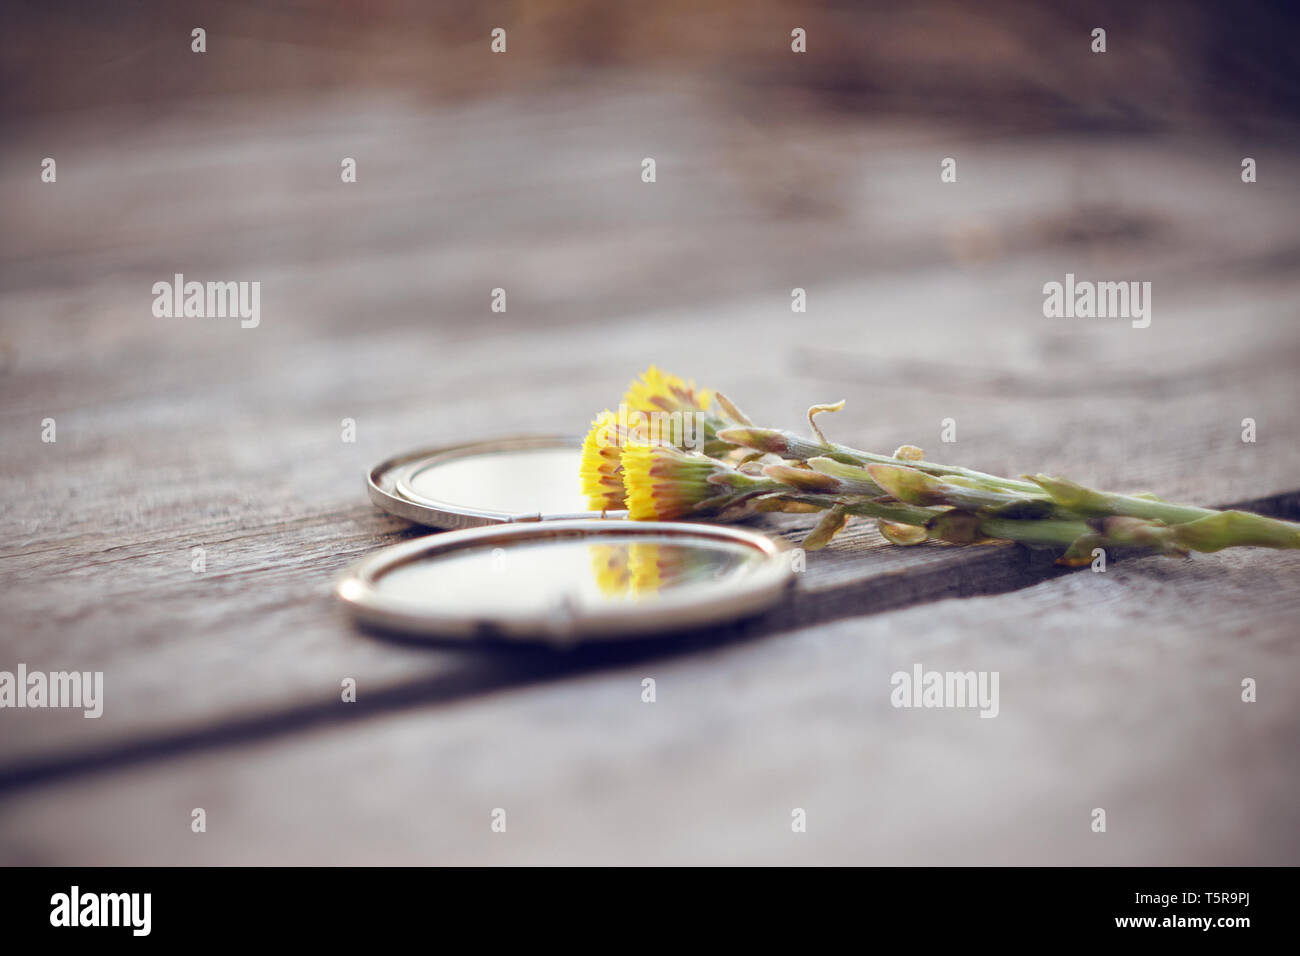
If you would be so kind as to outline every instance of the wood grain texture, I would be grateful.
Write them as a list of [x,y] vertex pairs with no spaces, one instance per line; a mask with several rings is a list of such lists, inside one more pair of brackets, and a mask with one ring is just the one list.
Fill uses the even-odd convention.
[[[883,451],[911,441],[937,457],[1003,473],[1044,470],[1094,484],[1214,505],[1277,498],[1300,486],[1297,154],[1282,141],[1251,146],[1270,175],[1241,185],[1237,143],[1172,137],[1006,138],[960,130],[960,183],[940,185],[936,157],[953,152],[953,130],[742,110],[706,91],[628,85],[596,98],[544,94],[438,109],[403,100],[196,103],[184,112],[112,113],[14,127],[0,170],[8,228],[0,234],[0,580],[4,617],[0,666],[105,671],[106,716],[7,711],[0,719],[0,785],[12,788],[143,760],[158,764],[121,771],[123,794],[148,779],[178,798],[206,766],[206,750],[270,736],[258,753],[289,755],[294,781],[312,780],[311,761],[389,725],[398,744],[438,726],[438,746],[456,752],[503,732],[533,702],[622,694],[621,658],[561,659],[413,647],[358,634],[329,597],[333,579],[351,560],[419,531],[365,503],[364,469],[403,448],[497,433],[577,431],[652,360],[725,390],[757,420],[799,428],[806,405],[846,397],[848,408],[826,424],[835,439]],[[811,647],[862,628],[930,620],[906,605],[1021,588],[1054,573],[1048,563],[1015,548],[888,548],[865,523],[810,560],[795,603],[761,623],[675,643],[702,700],[732,678],[729,657],[779,645],[775,634],[806,628]],[[1221,577],[1241,583],[1244,653],[1272,654],[1295,588],[1294,565],[1253,554],[1162,565],[1157,577],[1193,609],[1217,606]],[[150,286],[179,270],[192,278],[262,281],[262,326],[247,331],[223,320],[154,319]],[[1042,284],[1065,275],[1153,281],[1153,326],[1042,317]],[[720,702],[621,738],[631,761],[665,753],[690,725],[726,741],[743,723]],[[1030,590],[1073,589],[1074,616],[1033,605],[1055,634],[1073,620],[1128,634],[1123,601],[1088,605],[1089,585],[1060,579]],[[946,605],[975,635],[1029,625],[1028,608],[1012,595]],[[557,766],[537,798],[582,787],[581,725],[534,742]],[[1041,758],[1054,738],[1025,731],[988,759],[1010,774],[1020,745]],[[802,695],[858,665],[814,656]],[[793,771],[734,758],[736,787]],[[1103,706],[1111,646],[1080,671]],[[5,846],[18,858],[65,858],[5,829]],[[946,755],[948,726],[932,724],[908,746]],[[34,170],[57,134],[59,184],[41,185]],[[46,795],[71,808],[89,777],[69,776]],[[363,702],[349,713],[337,701],[341,678],[357,679]],[[393,798],[403,807],[428,780],[396,777]],[[1291,717],[1271,711],[1275,722],[1257,754],[1260,767]],[[251,774],[228,791],[233,814],[258,787]],[[1212,624],[1177,618],[1210,653]],[[359,183],[337,181],[343,155],[358,157]],[[790,314],[791,287],[808,288],[809,314]],[[658,157],[659,182],[639,182],[641,156]],[[509,313],[488,312],[490,289],[508,289]],[[958,443],[939,444],[943,418],[958,419]],[[1259,442],[1240,443],[1241,418],[1257,419]],[[1119,788],[1131,766],[1117,760],[1102,775]],[[58,420],[58,443],[40,442],[42,418]],[[206,548],[208,572],[190,572],[191,548]],[[768,650],[773,682],[794,658]],[[358,421],[357,443],[339,441],[343,417]],[[612,845],[653,857],[624,833]],[[689,826],[663,852],[687,852]],[[1027,648],[1026,673],[1050,647]],[[380,858],[385,840],[349,858]],[[470,843],[434,843],[469,858]],[[850,736],[828,753],[856,753]],[[753,741],[781,729],[754,724]]]
[[[952,600],[679,654],[666,654],[445,706],[434,705],[269,742],[243,745],[95,776],[93,789],[65,784],[25,790],[5,799],[0,854],[11,862],[410,864],[470,863],[1223,864],[1293,863],[1300,839],[1294,742],[1300,729],[1290,692],[1300,675],[1293,647],[1300,556],[1243,551],[1176,562],[1142,557],[1101,574],[1077,573],[1001,596]],[[1000,713],[992,720],[971,711],[896,709],[890,705],[891,675],[919,663],[927,669],[1000,672]],[[1259,702],[1242,703],[1240,681],[1258,679]],[[188,830],[193,807],[207,810],[207,833]],[[791,810],[807,810],[807,833],[791,833]],[[1091,833],[1091,811],[1107,810],[1107,833]],[[657,702],[641,702],[642,678],[656,679]],[[491,832],[491,812],[506,809],[507,833]]]

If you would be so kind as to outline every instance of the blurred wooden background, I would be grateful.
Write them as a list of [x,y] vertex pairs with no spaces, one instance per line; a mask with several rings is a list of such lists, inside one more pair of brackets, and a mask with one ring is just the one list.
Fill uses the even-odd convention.
[[[11,863],[539,862],[1294,863],[1300,843],[1295,742],[1300,555],[1254,551],[1117,562],[1106,574],[1068,573],[1019,548],[889,548],[866,522],[811,559],[793,604],[754,624],[647,646],[561,655],[419,649],[358,633],[329,596],[334,578],[351,560],[421,531],[372,509],[361,484],[367,466],[405,448],[498,433],[577,431],[650,361],[728,391],[758,420],[799,428],[807,404],[848,399],[827,429],[840,440],[886,451],[906,441],[986,471],[1055,471],[1089,484],[1300,515],[1300,291],[1294,63],[1280,13],[1114,4],[1062,15],[1028,4],[885,7],[759,3],[631,11],[593,3],[314,5],[72,6],[11,13],[3,41],[0,270],[0,668],[104,670],[105,717],[54,711],[0,711],[0,861]],[[919,661],[927,668],[1001,672],[1001,716],[889,708],[889,674]],[[1153,324],[1043,318],[1041,286],[1066,275],[1153,282]],[[262,283],[262,323],[152,317],[152,284],[175,274]],[[1087,52],[1093,25],[1108,26],[1109,53]],[[488,53],[488,30],[509,29],[507,55]],[[809,30],[809,54],[789,53],[791,27]],[[190,27],[206,26],[208,53],[189,52]],[[1259,679],[1259,703],[1240,702],[1241,678]],[[809,313],[790,314],[793,286],[808,289]],[[1088,831],[1095,806],[1108,808],[1110,833]],[[490,833],[491,808],[508,809],[509,833]],[[958,183],[939,183],[943,156],[958,159]],[[940,421],[956,418],[958,443],[940,446]],[[791,808],[808,810],[808,833],[790,833]],[[342,157],[357,159],[358,183],[339,182]],[[191,808],[207,809],[208,833],[190,833]],[[1259,182],[1241,183],[1241,157],[1257,159]],[[508,289],[509,312],[488,311],[494,287]],[[58,183],[39,181],[44,156],[57,158]],[[658,182],[639,181],[644,156],[658,160]],[[659,702],[640,702],[644,676],[657,679]],[[338,699],[344,677],[358,680],[358,703]],[[1240,442],[1242,418],[1258,421],[1258,442]],[[207,573],[190,572],[191,548],[206,549]],[[357,443],[340,442],[341,419],[357,420]],[[40,442],[44,418],[57,419],[58,443]]]

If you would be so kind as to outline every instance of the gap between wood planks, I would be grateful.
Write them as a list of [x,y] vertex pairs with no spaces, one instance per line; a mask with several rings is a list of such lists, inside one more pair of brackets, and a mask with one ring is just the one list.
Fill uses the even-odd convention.
[[[293,707],[197,728],[18,761],[0,769],[0,794],[79,775],[125,767],[204,749],[223,748],[289,734],[332,723],[370,719],[418,706],[452,703],[478,695],[626,665],[663,656],[701,653],[729,643],[751,640],[840,619],[871,615],[940,600],[1007,593],[1085,569],[1057,567],[1051,552],[1016,546],[983,546],[977,561],[957,567],[945,564],[807,591],[796,591],[791,600],[761,617],[720,628],[683,632],[669,637],[581,647],[570,651],[486,644],[465,648],[465,664],[452,671],[375,690],[343,710],[332,701]],[[1291,520],[1300,519],[1300,489],[1278,495],[1220,506],[1258,512]],[[1128,556],[1122,552],[1112,557],[1112,563]],[[806,529],[785,535],[798,538]]]

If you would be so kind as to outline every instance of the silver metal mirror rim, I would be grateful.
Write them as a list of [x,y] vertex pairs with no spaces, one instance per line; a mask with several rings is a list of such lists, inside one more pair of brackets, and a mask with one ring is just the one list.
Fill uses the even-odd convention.
[[518,514],[433,502],[402,490],[408,473],[416,467],[425,467],[437,458],[447,459],[486,452],[544,448],[580,447],[580,438],[552,436],[516,436],[420,449],[387,459],[370,469],[367,475],[367,488],[370,499],[381,510],[427,527],[454,530],[508,523],[581,519],[624,519],[626,511],[547,515],[539,513]]
[[[752,617],[779,602],[792,582],[793,571],[786,542],[739,528],[679,522],[615,522],[587,519],[492,525],[427,536],[382,549],[360,561],[339,579],[335,592],[360,622],[413,635],[439,638],[496,639],[567,646],[691,628]],[[550,615],[539,621],[536,614],[489,608],[481,615],[443,614],[383,596],[375,585],[382,575],[402,564],[467,547],[504,546],[523,541],[570,537],[588,538],[611,534],[616,536],[679,537],[744,544],[768,559],[751,576],[695,595],[666,597],[643,605],[613,605],[606,611]]]

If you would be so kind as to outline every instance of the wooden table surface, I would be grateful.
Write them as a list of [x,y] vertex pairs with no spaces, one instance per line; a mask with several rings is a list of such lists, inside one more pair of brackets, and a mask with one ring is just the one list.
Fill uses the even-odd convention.
[[[748,109],[716,93],[628,81],[582,96],[537,91],[452,107],[393,97],[205,101],[16,123],[0,156],[0,446],[0,669],[104,671],[105,715],[38,709],[0,712],[0,863],[1295,863],[1300,857],[1299,554],[1254,550],[1113,562],[1105,573],[1067,572],[1017,546],[892,548],[864,520],[809,560],[792,601],[756,622],[649,644],[557,654],[419,647],[359,632],[330,594],[336,575],[366,553],[424,532],[370,505],[362,479],[369,465],[408,448],[503,434],[577,432],[651,361],[727,391],[757,420],[799,429],[808,404],[849,400],[825,426],[836,440],[886,452],[905,442],[983,471],[1061,473],[1087,484],[1300,515],[1300,157],[1292,143],[1185,134],[1028,136],[971,128]],[[889,676],[914,666],[1000,672],[1000,716],[891,708]],[[262,323],[153,317],[151,286],[179,272],[194,279],[261,281]],[[1043,318],[1042,285],[1065,277],[1152,281],[1152,322]],[[785,518],[766,527],[795,541],[810,522]],[[958,183],[939,183],[941,157],[958,158]],[[1240,182],[1241,156],[1257,158],[1259,182]],[[38,179],[44,155],[58,157],[57,184]],[[341,157],[357,158],[358,182],[340,183]],[[790,313],[794,286],[807,289],[808,314]],[[642,157],[657,158],[657,183],[640,182]],[[940,444],[942,419],[956,419],[957,442]],[[495,287],[507,289],[508,312],[489,311]],[[1090,831],[1094,807],[1107,809],[1107,833]],[[807,833],[791,832],[791,809],[807,811]],[[642,678],[657,680],[657,702],[641,702]],[[1240,700],[1245,677],[1258,680],[1258,702]],[[508,811],[507,833],[491,832],[493,809]],[[358,701],[341,701],[343,679],[356,679]],[[190,831],[195,807],[206,810],[207,832]],[[41,441],[43,419],[57,421],[57,442]],[[1240,441],[1246,417],[1257,421],[1257,442]],[[341,441],[342,419],[356,420],[356,442]]]

